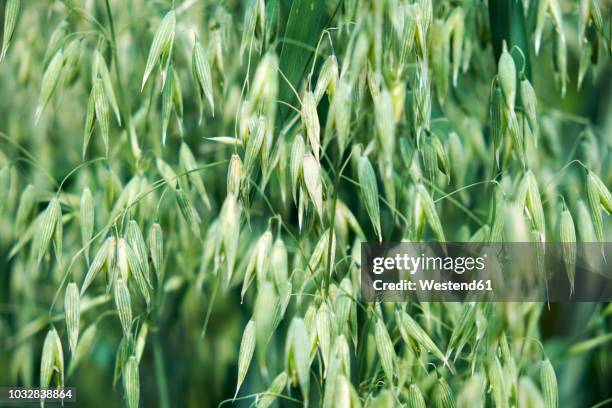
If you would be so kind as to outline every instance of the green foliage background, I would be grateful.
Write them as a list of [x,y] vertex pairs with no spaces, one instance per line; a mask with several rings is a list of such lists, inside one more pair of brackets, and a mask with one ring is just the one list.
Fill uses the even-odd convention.
[[[80,197],[86,186],[92,191],[95,212],[94,237],[87,252],[90,261],[108,236],[123,236],[128,220],[135,220],[146,237],[153,222],[161,225],[164,238],[164,272],[160,279],[151,269],[152,305],[148,309],[133,279],[129,280],[134,318],[133,333],[136,337],[145,323],[148,329],[139,366],[141,406],[213,407],[235,396],[242,329],[254,315],[272,317],[281,291],[271,266],[263,269],[241,299],[242,281],[261,235],[267,230],[286,244],[292,297],[267,346],[259,339],[249,370],[235,405],[247,406],[285,369],[293,382],[283,390],[282,406],[299,406],[304,399],[291,355],[286,356],[286,338],[293,318],[304,318],[311,337],[317,331],[311,323],[323,303],[337,313],[335,296],[344,278],[351,284],[351,320],[332,332],[345,336],[350,347],[352,389],[363,406],[410,406],[409,384],[417,384],[430,407],[437,395],[437,375],[447,379],[457,399],[470,406],[469,381],[479,374],[487,382],[480,395],[486,406],[497,405],[490,391],[491,365],[499,357],[510,385],[502,390],[503,399],[512,406],[536,406],[541,397],[540,362],[548,357],[556,370],[561,407],[587,407],[610,398],[611,304],[477,304],[477,332],[467,334],[453,375],[415,339],[403,340],[394,310],[409,312],[444,353],[464,306],[459,304],[363,304],[359,298],[357,251],[360,240],[377,240],[358,170],[360,155],[368,158],[375,170],[383,240],[436,240],[429,217],[417,211],[415,186],[423,183],[434,199],[447,241],[486,240],[496,216],[494,184],[498,184],[511,204],[527,169],[535,174],[544,207],[546,240],[559,241],[557,223],[564,202],[573,216],[579,241],[596,240],[588,231],[596,221],[586,193],[586,169],[594,172],[608,189],[612,180],[610,153],[612,129],[609,1],[553,1],[544,18],[537,15],[541,0],[441,1],[366,0],[124,1],[40,1],[22,1],[8,50],[0,69],[0,385],[38,386],[43,340],[53,326],[62,340],[67,385],[77,387],[79,406],[119,406],[126,403],[121,378],[113,385],[122,332],[112,294],[105,290],[108,277],[102,271],[81,299],[80,334],[92,324],[97,328],[94,346],[71,372],[63,302],[67,282],[75,282],[80,288],[89,266],[81,237]],[[490,99],[505,41],[517,67],[531,82],[537,96],[538,147],[532,128],[520,126],[526,149],[522,157],[504,129],[499,166],[495,162]],[[316,88],[324,60],[335,54],[341,75],[318,103],[316,120],[320,123],[323,214],[318,217],[304,174],[299,182],[304,202],[303,223],[293,196],[288,168],[298,159],[290,154],[298,132],[312,149],[299,113],[305,92]],[[142,91],[143,74],[153,39],[164,15],[172,9],[177,13],[171,61],[182,90],[183,117],[171,112],[167,143],[162,144],[163,106],[161,64],[157,64]],[[82,155],[88,100],[93,85],[94,49],[100,52],[108,66],[122,121],[119,125],[110,111],[108,156],[97,119],[86,154]],[[238,218],[221,211],[228,198],[228,168],[233,152],[244,161],[260,117],[266,118],[266,138],[250,173],[241,175]],[[54,196],[61,202],[63,231],[61,259],[50,242],[40,263],[35,259],[32,238],[41,233],[39,217]],[[196,35],[204,46],[212,71],[213,113],[192,73],[192,54]],[[397,378],[390,382],[382,370],[374,326],[380,316],[395,346]],[[159,158],[170,165],[201,221],[197,237],[178,205],[172,179],[160,169]],[[321,351],[312,354],[309,405],[322,407],[326,386]],[[209,209],[178,157],[183,141],[193,152],[210,201]],[[234,222],[240,225],[236,264],[229,284],[223,229]],[[461,67],[455,87],[452,76],[455,27],[449,22],[458,9],[464,14],[457,22],[464,30]],[[432,13],[428,28],[405,39],[402,29],[417,6],[424,15],[430,5]],[[73,59],[64,61],[58,80],[45,85],[42,80],[54,54],[73,45]],[[580,5],[598,3],[604,24],[600,29],[589,16],[584,42],[580,44]],[[339,130],[331,121],[335,104],[349,109],[349,137],[344,146],[337,143]],[[451,166],[443,175],[444,155],[436,151],[431,173],[424,152],[436,137]],[[432,106],[426,118],[415,115],[418,87],[422,87]],[[53,93],[37,124],[33,119],[46,85]],[[137,200],[128,205],[119,198],[138,177]],[[589,43],[594,57],[582,59],[586,74],[580,89],[577,85],[582,53]],[[541,50],[535,54],[534,41],[538,19],[545,21]],[[323,241],[324,254],[313,260],[316,244],[327,238],[333,226],[337,245]],[[345,100],[333,101],[342,80],[352,87]],[[32,186],[31,207],[23,215],[23,191]],[[454,131],[462,144],[460,153],[451,151],[449,136]],[[597,205],[603,216],[603,241],[610,236],[609,216]],[[555,44],[562,32],[568,49],[564,60]],[[499,340],[509,339],[511,358],[501,355]],[[389,91],[392,112],[376,98]],[[259,78],[255,72],[271,60],[278,61]],[[556,26],[553,9],[558,2],[563,27]],[[523,99],[518,95],[516,113],[524,121]],[[524,221],[533,229],[523,202],[518,204]],[[519,370],[513,380],[508,372],[511,359]],[[401,47],[410,45],[407,60],[400,60]],[[244,34],[250,18],[255,18],[252,35]],[[562,94],[563,69],[567,70],[567,92]],[[580,202],[591,212],[585,219]]]

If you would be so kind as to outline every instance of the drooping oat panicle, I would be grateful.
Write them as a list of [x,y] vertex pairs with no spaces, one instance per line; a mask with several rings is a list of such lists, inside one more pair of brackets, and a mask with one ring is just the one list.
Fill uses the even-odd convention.
[[132,355],[128,359],[123,370],[123,382],[127,404],[129,408],[136,408],[139,406],[140,394],[140,383],[138,363],[137,358]]
[[211,69],[207,55],[197,36],[195,41],[192,56],[192,71],[196,85],[200,103],[199,113],[200,111],[199,122],[201,123],[203,111],[203,104],[201,103],[202,95],[206,98],[211,108],[213,114],[214,116],[214,108],[213,91]]
[[35,123],[38,123],[43,111],[50,100],[58,83],[64,62],[64,55],[61,49],[55,53],[44,73],[41,84],[41,88],[35,114]]
[[114,293],[115,303],[118,313],[124,335],[127,339],[131,338],[132,311],[130,294],[126,282],[121,278],[116,280],[114,287]]
[[163,74],[167,67],[172,51],[175,35],[176,18],[175,11],[171,9],[164,17],[154,35],[152,43],[150,48],[142,81],[141,90],[143,89],[150,75],[157,64],[159,64],[162,71],[162,84],[165,84],[165,74]]
[[0,53],[0,62],[4,59],[8,50],[17,22],[21,5],[21,0],[7,0],[5,5],[4,16],[4,25],[2,47]]
[[302,166],[303,170],[303,178],[306,189],[318,215],[321,221],[323,218],[323,188],[320,165],[318,161],[311,153],[308,153],[303,156]]
[[570,295],[574,290],[575,265],[576,259],[576,236],[573,218],[571,214],[567,208],[565,207],[560,216],[559,228],[560,240],[563,243],[562,248],[562,254],[567,276],[570,283]]
[[158,283],[161,284],[160,280],[161,278],[164,256],[163,232],[159,223],[155,223],[151,225],[148,238],[149,251],[154,269],[158,278]]
[[301,116],[306,132],[308,142],[315,157],[318,161],[319,159],[321,142],[320,141],[320,127],[317,109],[317,102],[314,95],[310,90],[304,94],[302,101],[302,107]]
[[248,371],[254,352],[256,340],[256,324],[254,320],[249,320],[244,330],[240,346],[238,362],[238,377],[234,399],[236,397]]
[[182,143],[180,148],[179,161],[181,165],[188,174],[189,181],[195,188],[202,199],[206,206],[210,209],[211,207],[207,192],[201,175],[199,171],[199,166],[190,148],[186,143]]
[[358,178],[365,206],[374,230],[380,241],[382,241],[382,234],[380,220],[379,194],[374,170],[368,158],[364,155],[359,159]]
[[73,356],[75,353],[77,345],[79,333],[80,311],[80,295],[76,283],[72,282],[67,285],[66,290],[64,304],[66,325],[69,341],[69,346]]
[[557,381],[555,371],[549,359],[545,359],[541,364],[540,369],[540,382],[545,403],[545,408],[558,408],[558,392]]
[[426,408],[425,400],[420,390],[416,384],[410,384],[408,392],[407,401],[407,408]]
[[89,263],[89,242],[93,236],[94,224],[94,209],[91,191],[88,187],[85,187],[81,196],[80,205],[80,214],[81,234],[82,244],[85,249],[85,257],[88,265]]
[[288,378],[287,374],[283,371],[275,377],[270,386],[262,395],[257,402],[257,408],[269,408],[276,400],[278,395],[282,393],[283,390],[286,386]]

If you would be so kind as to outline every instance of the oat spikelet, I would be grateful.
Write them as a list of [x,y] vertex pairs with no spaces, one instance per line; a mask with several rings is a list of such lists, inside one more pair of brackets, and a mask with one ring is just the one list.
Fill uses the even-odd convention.
[[4,59],[8,50],[18,18],[21,5],[21,0],[7,0],[5,5],[4,20],[4,28],[2,46],[0,53],[0,62]]
[[[165,71],[172,51],[175,34],[176,18],[174,10],[170,10],[163,18],[154,36],[148,56],[141,86],[141,90],[143,90],[146,83],[156,64],[161,63],[161,68]],[[162,74],[162,86],[165,82],[165,74]]]
[[381,242],[382,240],[382,236],[380,220],[379,195],[374,170],[366,155],[359,160],[358,174],[358,178],[361,188],[362,195],[364,200],[364,204],[376,234]]
[[550,361],[547,359],[541,363],[540,372],[540,381],[544,398],[546,408],[558,408],[558,391],[556,375],[553,367]]
[[76,350],[79,332],[80,310],[80,295],[77,286],[73,281],[67,285],[66,290],[64,304],[66,325],[69,341],[69,346],[72,353],[74,355]]
[[256,326],[254,320],[249,320],[244,330],[239,352],[238,371],[238,378],[234,398],[236,397],[241,386],[245,378],[253,356],[256,340]]

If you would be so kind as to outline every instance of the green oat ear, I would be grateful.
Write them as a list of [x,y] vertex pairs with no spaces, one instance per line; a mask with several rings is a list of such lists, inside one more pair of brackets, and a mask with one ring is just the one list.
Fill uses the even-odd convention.
[[425,400],[420,390],[416,384],[410,384],[408,392],[408,408],[426,408]]
[[150,48],[142,81],[141,90],[142,91],[147,81],[155,66],[159,64],[162,74],[162,88],[166,81],[166,74],[171,57],[175,35],[176,19],[175,10],[170,10],[161,21],[157,30],[154,35],[152,43]]
[[128,408],[136,408],[139,406],[140,392],[140,383],[138,362],[136,357],[132,355],[128,359],[123,370],[123,374],[122,376]]
[[562,253],[564,264],[569,282],[570,282],[570,296],[574,290],[576,254],[576,235],[573,218],[566,206],[561,213],[559,227],[559,236],[562,243]]
[[375,330],[376,345],[381,364],[386,377],[390,384],[392,384],[395,376],[394,369],[396,357],[394,347],[386,327],[382,320],[378,319],[376,323],[376,332]]
[[317,109],[317,102],[313,92],[307,91],[302,98],[302,107],[301,116],[306,132],[308,142],[315,158],[319,160],[321,142],[320,141],[320,127]]
[[132,333],[131,334],[132,316],[132,310],[130,293],[126,283],[122,278],[116,280],[114,287],[114,298],[124,336],[128,339],[131,339]]
[[310,153],[304,154],[302,162],[303,176],[304,183],[310,199],[315,208],[320,220],[323,220],[323,188],[321,170],[318,160]]
[[4,16],[4,25],[2,46],[0,52],[0,61],[2,61],[5,57],[12,39],[15,28],[17,24],[18,19],[21,6],[21,0],[7,0],[5,5]]
[[546,408],[558,408],[558,392],[556,375],[553,367],[550,361],[547,359],[542,361],[540,369],[540,381],[544,398]]
[[191,150],[187,144],[183,142],[179,150],[179,162],[186,173],[190,183],[195,189],[208,209],[211,209],[211,205],[201,174],[199,170],[200,168]]
[[43,111],[48,104],[57,86],[64,62],[64,55],[62,50],[60,48],[54,55],[44,73],[42,80],[38,103],[35,112],[35,123],[38,123]]
[[289,330],[287,338],[288,342],[288,349],[287,353],[290,367],[292,362],[298,378],[304,402],[304,407],[308,406],[308,398],[310,386],[310,359],[308,351],[309,347],[308,341],[309,337],[303,320],[299,318],[293,318]]
[[80,315],[80,295],[76,283],[72,282],[67,285],[66,290],[64,304],[66,325],[69,341],[69,345],[72,355],[74,356],[78,342]]
[[366,209],[376,234],[379,237],[379,241],[382,241],[382,236],[380,220],[380,213],[378,188],[376,182],[376,177],[374,171],[370,162],[366,156],[362,156],[359,160],[358,175],[359,183],[361,187],[361,191]]
[[249,320],[244,330],[239,352],[238,373],[238,377],[234,399],[235,399],[248,371],[253,355],[256,339],[256,328],[255,321]]
[[208,58],[205,51],[200,42],[199,38],[196,35],[196,38],[192,54],[192,73],[198,89],[198,101],[200,106],[199,109],[199,124],[202,121],[203,109],[202,97],[200,96],[202,93],[207,100],[211,108],[214,117],[214,108],[213,91],[211,70]]

